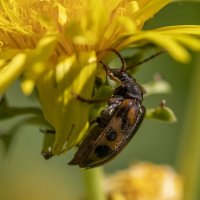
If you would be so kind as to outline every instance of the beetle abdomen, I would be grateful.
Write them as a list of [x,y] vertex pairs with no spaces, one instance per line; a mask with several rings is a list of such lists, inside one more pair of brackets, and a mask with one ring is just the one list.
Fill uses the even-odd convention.
[[145,108],[138,101],[134,99],[124,99],[118,109],[105,128],[104,128],[95,136],[91,137],[91,133],[87,136],[83,143],[79,148],[79,149],[75,155],[74,159],[69,164],[78,164],[80,167],[89,168],[98,166],[114,158],[128,143],[134,135],[138,128],[144,117],[145,112]]

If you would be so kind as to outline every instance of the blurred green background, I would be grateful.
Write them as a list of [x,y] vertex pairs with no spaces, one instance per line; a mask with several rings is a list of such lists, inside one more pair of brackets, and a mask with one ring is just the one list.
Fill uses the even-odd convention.
[[[192,92],[197,94],[198,84],[195,88],[193,84],[194,75],[197,75],[196,70],[200,62],[200,58],[199,54],[193,54],[191,63],[186,65],[174,62],[168,55],[162,55],[141,66],[135,76],[139,83],[145,83],[151,80],[155,73],[159,72],[171,85],[173,90],[170,94],[150,96],[144,99],[144,104],[147,108],[157,106],[162,99],[166,99],[168,106],[172,108],[178,118],[178,122],[174,124],[163,123],[155,120],[144,120],[140,129],[134,138],[120,155],[111,162],[105,165],[105,173],[112,173],[120,169],[125,168],[135,161],[151,161],[156,163],[169,164],[177,168],[177,157],[180,152],[180,147],[187,124],[194,120],[198,110],[193,113],[193,117],[188,118],[188,110],[193,102],[190,97]],[[18,129],[17,135],[14,138],[9,152],[5,154],[4,144],[0,141],[0,200],[21,200],[25,199],[34,200],[73,200],[80,199],[84,191],[84,185],[82,182],[82,176],[79,168],[67,165],[73,156],[73,152],[53,158],[47,161],[40,155],[42,144],[43,136],[39,130],[39,127],[23,125]],[[187,3],[176,3],[168,5],[146,24],[145,29],[160,27],[169,25],[192,24],[200,24],[200,3],[196,2],[189,2]],[[17,81],[16,84],[9,88],[8,95],[10,104],[18,106],[34,105],[36,103],[31,99],[26,99],[21,93]],[[16,118],[18,119],[0,122],[0,132],[4,132],[10,130],[15,123],[23,123],[23,118]]]

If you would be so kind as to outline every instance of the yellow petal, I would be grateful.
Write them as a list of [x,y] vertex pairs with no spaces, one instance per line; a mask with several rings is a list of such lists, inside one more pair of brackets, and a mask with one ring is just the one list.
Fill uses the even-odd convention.
[[177,39],[176,40],[180,42],[180,43],[184,45],[190,49],[194,50],[195,51],[199,51],[200,49],[200,40],[196,38],[189,35],[181,34],[179,35],[178,35],[175,37],[173,37]]
[[58,12],[58,23],[60,23],[60,25],[64,25],[67,21],[68,17],[67,16],[67,11],[66,6],[65,8],[62,4],[58,3],[57,2]]
[[167,34],[178,34],[176,33],[183,34],[199,35],[200,35],[200,25],[180,25],[176,26],[168,26],[160,28],[154,29],[153,29],[154,31],[163,32]]
[[144,22],[148,20],[150,18],[154,16],[154,14],[155,14],[170,2],[172,0],[153,0],[149,1],[142,2],[138,1],[141,3],[139,3],[141,7],[140,8],[135,14],[134,17],[134,19],[138,21],[138,24],[141,24],[141,28],[143,26]]
[[107,22],[106,18],[107,16],[105,8],[102,0],[88,0],[88,2],[87,9],[83,11],[85,12],[80,13],[81,17],[77,19],[76,18],[68,23],[66,27],[65,33],[67,38],[68,38],[74,43],[77,45],[93,45],[102,39],[102,35],[105,27],[105,25]]
[[155,34],[152,32],[153,33],[148,33],[146,36],[149,41],[152,42],[158,46],[161,46],[159,47],[163,48],[168,51],[169,54],[176,60],[182,62],[188,62],[190,58],[189,54],[185,48],[181,45],[172,37],[165,35],[159,34]]
[[185,62],[189,61],[190,57],[188,52],[187,51],[176,39],[176,37],[162,33],[157,32],[153,31],[145,31],[128,38],[125,42],[121,43],[122,46],[126,46],[129,44],[133,44],[131,45],[137,44],[135,45],[142,43],[140,44],[152,43],[159,47],[160,47],[168,51],[169,54],[176,60],[181,62]]
[[3,93],[12,82],[17,79],[18,76],[23,72],[25,63],[26,61],[26,55],[22,53],[17,55],[9,62],[9,63],[2,68],[1,67],[0,74],[0,93]]
[[35,83],[39,77],[44,71],[48,69],[48,61],[54,49],[56,42],[56,36],[52,35],[46,35],[48,36],[44,36],[39,42],[36,48],[36,49],[29,53],[29,55],[27,61],[27,66],[26,72],[24,75],[23,80],[21,85],[22,91],[25,93],[23,94],[29,95],[32,91],[34,89]]
[[[84,98],[91,98],[95,78],[96,64],[96,57],[94,53],[95,52],[81,53],[78,58],[74,55],[65,59],[56,66],[56,71],[52,72],[45,75],[42,79],[38,80],[37,89],[38,87],[41,102],[44,112],[45,117],[50,124],[55,128],[56,132],[54,144],[52,150],[54,154],[59,154],[69,148],[81,139],[79,134],[83,135],[83,128],[86,132],[87,127],[89,111],[90,105],[79,100],[75,98],[72,94],[72,92]],[[53,74],[56,73],[56,76]],[[69,140],[69,143],[66,141]]]

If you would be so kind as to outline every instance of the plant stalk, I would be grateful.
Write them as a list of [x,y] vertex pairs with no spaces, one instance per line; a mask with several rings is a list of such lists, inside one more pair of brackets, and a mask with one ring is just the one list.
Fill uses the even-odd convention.
[[106,200],[106,197],[105,192],[103,188],[103,172],[102,168],[98,168],[100,167],[96,168],[83,170],[82,171],[84,177],[85,189],[86,200]]
[[194,68],[191,85],[191,94],[189,95],[188,104],[188,110],[186,113],[185,121],[183,131],[184,135],[181,146],[178,158],[178,166],[183,176],[185,185],[185,189],[184,200],[199,200],[199,188],[200,180],[199,182],[200,176],[200,87],[200,67],[198,63],[200,63],[200,59],[199,58],[196,66]]

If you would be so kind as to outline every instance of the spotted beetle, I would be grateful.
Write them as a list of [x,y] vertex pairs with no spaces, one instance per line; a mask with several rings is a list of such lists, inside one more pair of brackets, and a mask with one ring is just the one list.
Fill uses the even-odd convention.
[[71,162],[68,164],[73,165],[78,165],[82,168],[90,168],[99,166],[107,162],[115,157],[118,153],[122,151],[131,139],[135,134],[144,118],[145,113],[146,109],[142,104],[144,91],[142,87],[126,72],[125,61],[117,51],[110,49],[119,56],[122,62],[122,66],[121,69],[111,69],[106,65],[102,62],[100,62],[103,66],[107,74],[111,79],[115,81],[120,82],[120,86],[119,86],[114,90],[114,94],[110,97],[108,101],[108,105],[100,114],[100,116],[95,119],[95,125],[90,132],[83,141]]

